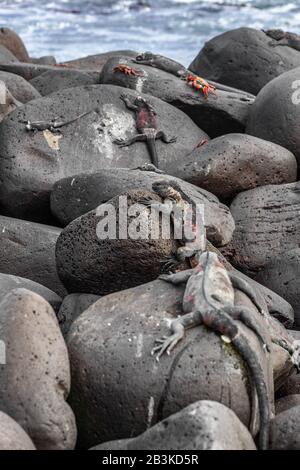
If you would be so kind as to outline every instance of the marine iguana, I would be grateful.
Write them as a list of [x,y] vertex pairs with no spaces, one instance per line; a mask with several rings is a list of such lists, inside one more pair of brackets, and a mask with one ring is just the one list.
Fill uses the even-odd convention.
[[298,51],[300,51],[300,36],[294,33],[289,32],[285,32],[282,30],[278,29],[274,29],[272,30],[262,31],[268,36],[277,42],[272,42],[269,44],[273,47],[282,46],[288,46]]
[[55,120],[49,121],[20,121],[25,124],[27,125],[25,126],[27,131],[43,131],[48,130],[52,132],[52,133],[59,132],[61,127],[68,125],[80,119],[94,111],[99,112],[98,108],[95,108],[91,110],[83,113],[76,117],[67,121],[58,121],[54,119]]
[[138,202],[159,212],[170,215],[173,221],[173,226],[177,217],[182,226],[182,216],[184,213],[184,221],[189,231],[187,238],[183,230],[181,241],[182,246],[171,256],[163,260],[165,264],[164,269],[171,269],[182,263],[187,259],[191,259],[196,253],[204,251],[206,247],[206,233],[204,224],[199,224],[197,218],[197,208],[193,200],[184,192],[176,181],[161,180],[153,183],[152,188],[155,193],[160,196],[163,202],[161,203],[150,198],[143,198]]
[[[209,83],[201,77],[192,73],[181,64],[172,59],[158,54],[154,54],[149,51],[139,54],[133,61],[133,62],[154,67],[169,73],[184,80],[194,88],[203,92],[204,96],[207,98],[210,92],[215,92],[217,86],[213,82]],[[228,92],[228,87],[222,85],[218,85],[219,89],[227,90]]]
[[157,115],[154,109],[145,99],[140,96],[133,99],[125,95],[121,95],[121,98],[129,110],[135,111],[136,127],[139,134],[138,134],[127,140],[117,139],[113,142],[121,147],[129,146],[136,142],[146,142],[150,155],[152,164],[157,168],[159,168],[158,156],[155,141],[156,139],[160,139],[167,144],[176,142],[177,138],[175,136],[168,138],[164,132],[157,130]]
[[265,350],[268,350],[268,340],[261,332],[256,324],[251,311],[246,307],[235,307],[234,302],[234,287],[241,287],[240,283],[236,284],[236,277],[232,278],[218,258],[217,254],[206,251],[198,256],[198,263],[195,268],[169,275],[160,275],[161,279],[176,285],[186,283],[182,306],[184,315],[171,322],[172,335],[155,341],[158,345],[153,348],[151,353],[156,356],[158,361],[165,352],[169,354],[184,336],[185,329],[203,325],[220,334],[224,341],[232,343],[249,368],[257,392],[260,418],[260,424],[259,445],[261,449],[267,449],[269,441],[269,424],[271,415],[268,391],[263,371],[255,353],[250,347],[247,339],[240,330],[235,320],[239,320],[254,332],[262,342]]

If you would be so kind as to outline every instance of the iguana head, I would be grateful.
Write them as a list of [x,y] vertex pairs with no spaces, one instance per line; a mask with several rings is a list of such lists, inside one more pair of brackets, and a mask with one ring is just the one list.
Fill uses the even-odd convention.
[[154,58],[154,54],[152,52],[148,51],[141,53],[136,56],[135,61],[141,63],[150,61]]
[[157,181],[152,184],[152,188],[154,192],[155,192],[163,199],[172,199],[176,202],[182,200],[181,189],[178,183],[174,181],[169,181],[164,180],[160,181]]

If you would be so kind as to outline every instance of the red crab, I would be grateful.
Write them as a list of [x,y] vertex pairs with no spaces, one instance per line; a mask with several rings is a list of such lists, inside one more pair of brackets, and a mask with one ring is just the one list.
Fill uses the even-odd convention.
[[120,72],[124,73],[126,75],[138,76],[142,76],[143,74],[137,70],[125,64],[119,64],[118,66],[114,67],[113,71],[114,73],[119,71]]
[[189,74],[186,79],[187,83],[197,90],[201,90],[206,99],[208,97],[209,93],[213,93],[215,94],[216,87],[208,83],[207,81],[200,77],[192,74]]

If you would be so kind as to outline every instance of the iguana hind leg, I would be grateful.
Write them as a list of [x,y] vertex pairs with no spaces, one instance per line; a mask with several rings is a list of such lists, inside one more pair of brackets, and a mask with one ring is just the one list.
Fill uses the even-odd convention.
[[236,306],[226,306],[222,309],[231,316],[234,320],[238,320],[242,322],[246,326],[253,331],[256,335],[261,341],[263,345],[264,349],[270,352],[270,348],[268,339],[263,334],[260,330],[259,325],[256,324],[255,319],[250,309],[246,307],[240,306],[242,307]]
[[126,140],[127,139],[116,139],[115,138],[114,143],[121,147],[129,146],[136,142],[142,142],[147,140],[147,137],[143,134],[138,134],[134,136],[133,137]]
[[232,283],[233,287],[240,290],[248,296],[253,303],[257,308],[259,312],[263,315],[267,315],[267,306],[262,295],[260,296],[250,284],[245,280],[240,277],[237,273],[233,272],[228,272],[229,276]]

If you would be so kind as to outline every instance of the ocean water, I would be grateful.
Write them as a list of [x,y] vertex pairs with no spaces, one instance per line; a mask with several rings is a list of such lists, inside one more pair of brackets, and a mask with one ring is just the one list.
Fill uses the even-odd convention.
[[18,32],[25,42],[31,56],[53,55],[59,60],[66,60],[107,51],[121,49],[150,50],[164,54],[188,65],[206,41],[221,32],[241,26],[249,26],[262,29],[274,27],[300,33],[300,0],[168,0],[14,0],[0,0],[0,25],[10,27]]

